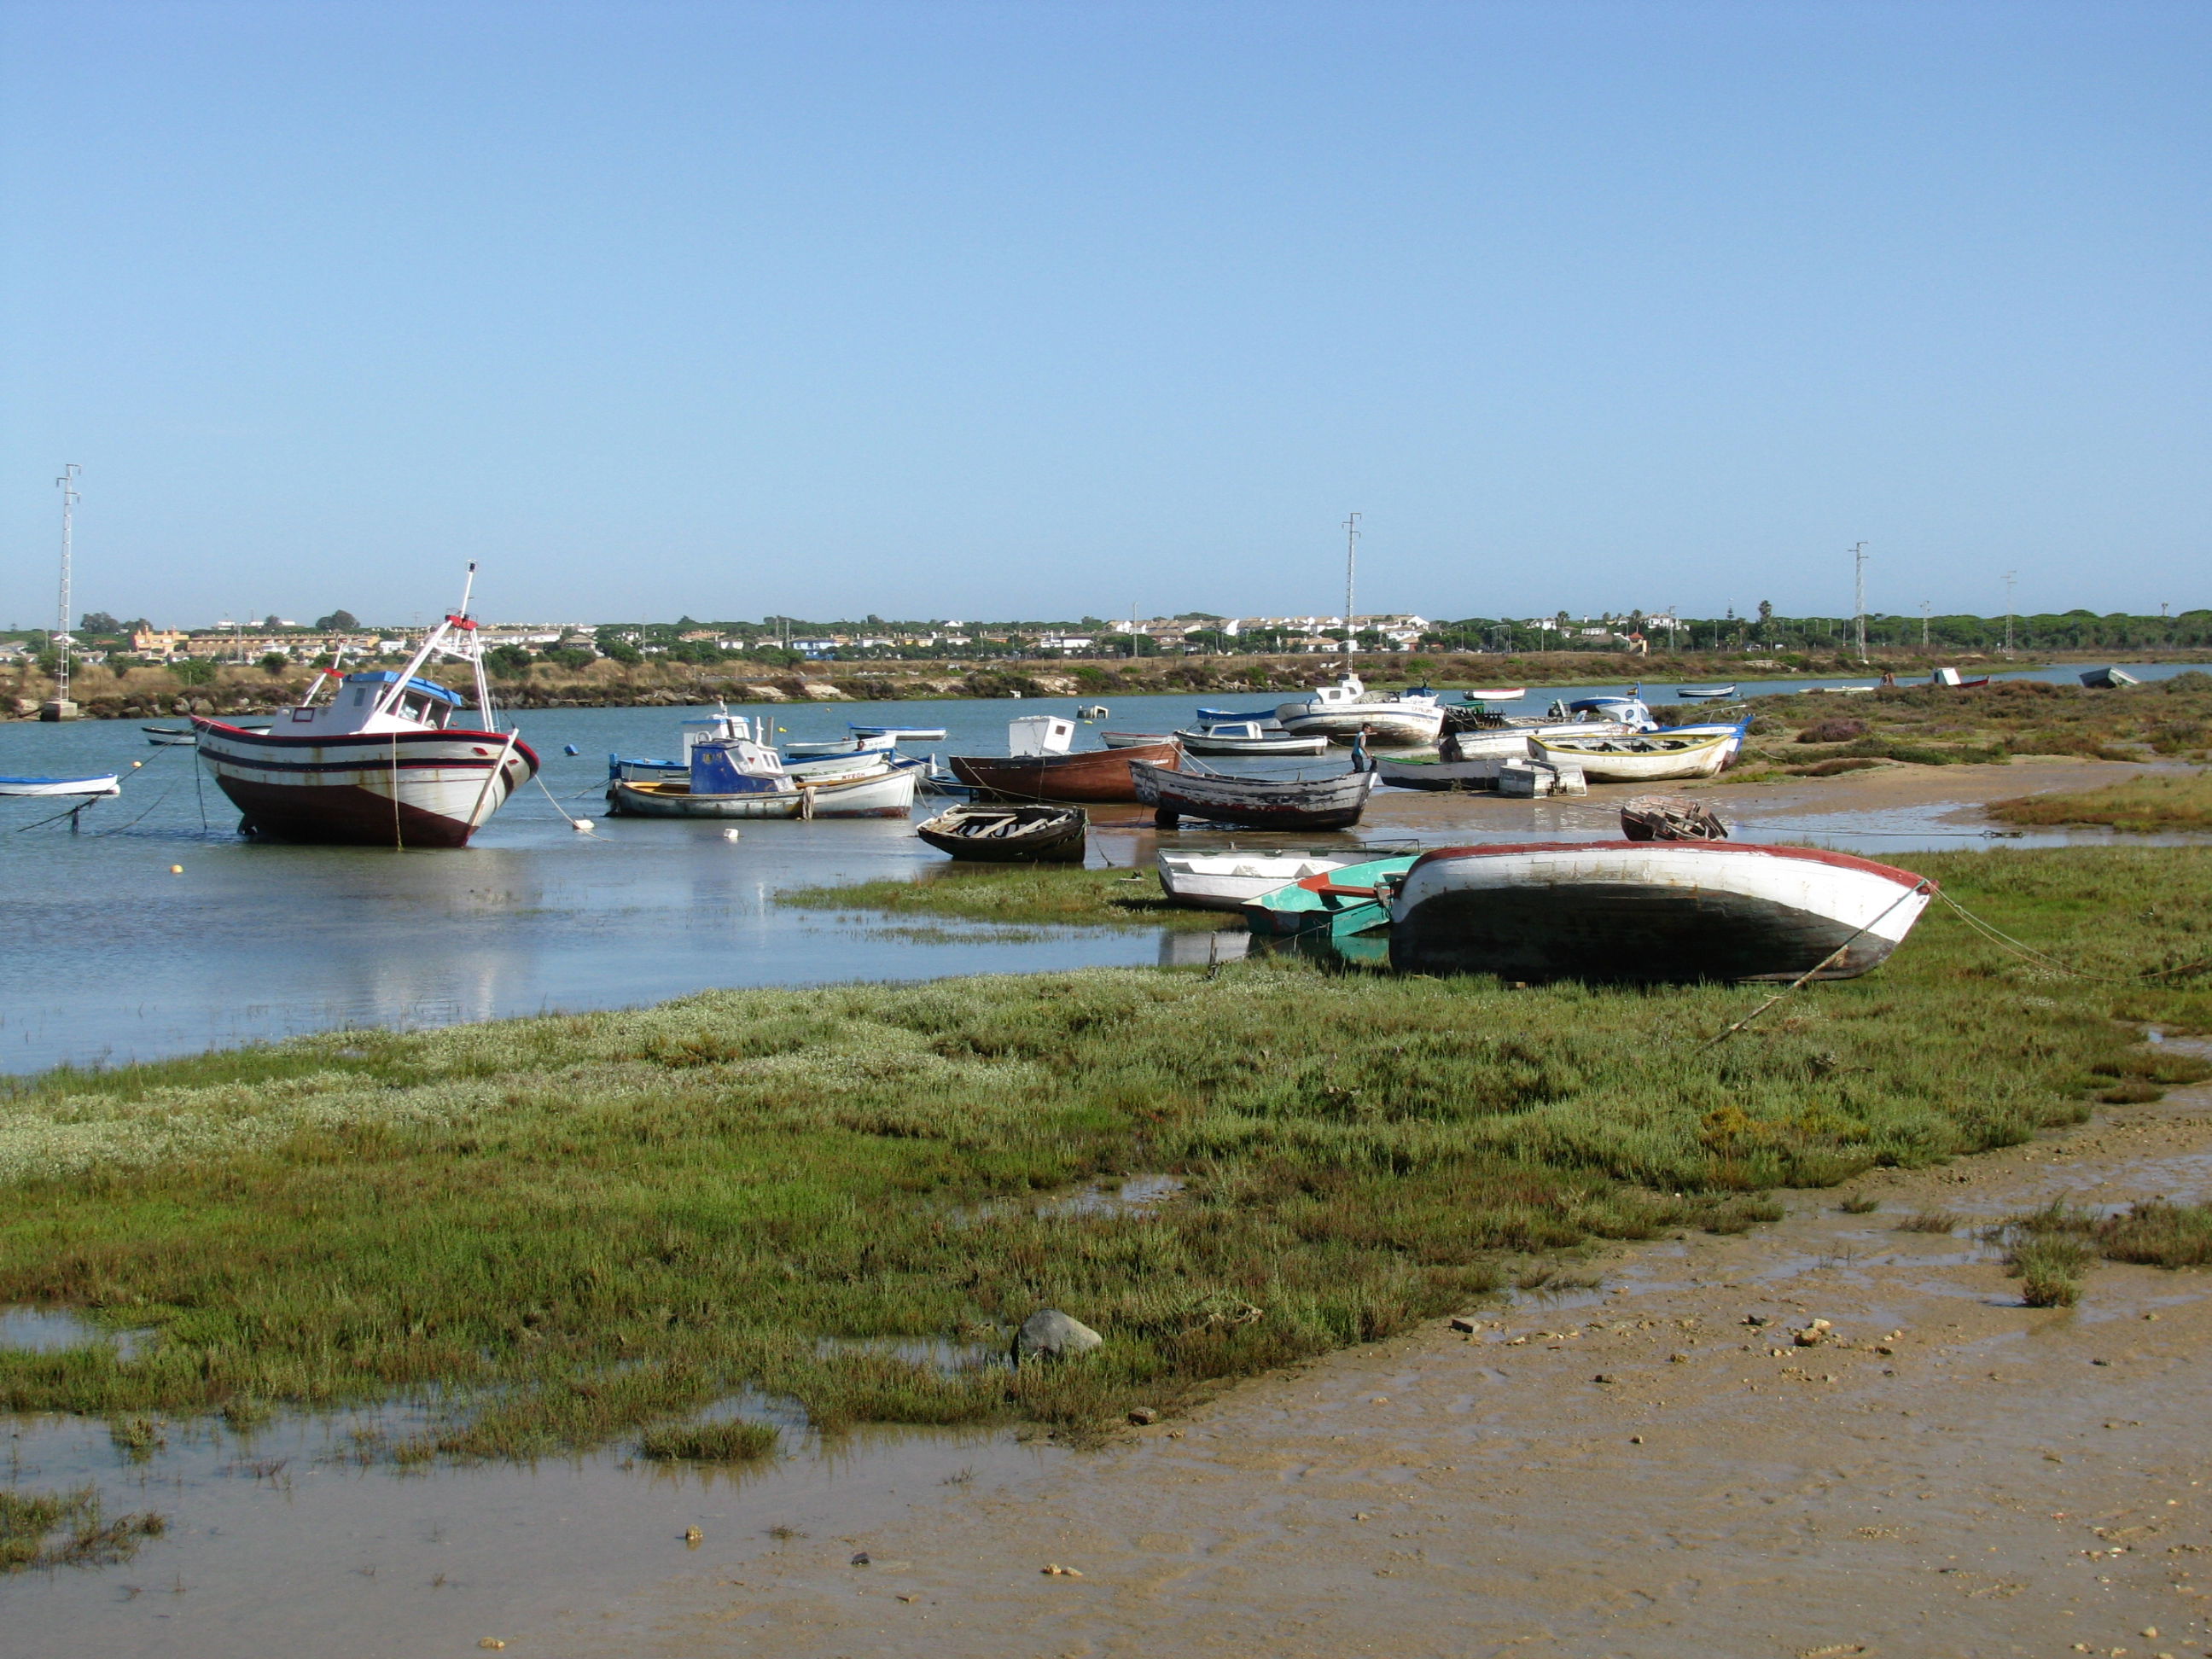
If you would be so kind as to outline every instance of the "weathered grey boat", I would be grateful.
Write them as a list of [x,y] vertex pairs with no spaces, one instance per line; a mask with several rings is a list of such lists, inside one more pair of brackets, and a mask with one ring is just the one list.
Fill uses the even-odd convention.
[[1357,823],[1377,779],[1374,772],[1346,773],[1316,780],[1258,779],[1182,771],[1135,761],[1130,772],[1139,801],[1155,807],[1155,822],[1162,827],[1173,828],[1182,817],[1273,829],[1321,830],[1346,828]]

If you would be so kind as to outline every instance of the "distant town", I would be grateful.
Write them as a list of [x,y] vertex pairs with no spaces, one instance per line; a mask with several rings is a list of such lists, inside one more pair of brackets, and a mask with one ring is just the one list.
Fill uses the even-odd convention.
[[[775,616],[751,621],[485,623],[480,630],[495,672],[524,672],[538,662],[576,670],[599,659],[710,665],[736,660],[788,668],[811,662],[1103,661],[1166,656],[1390,653],[1510,654],[1541,652],[1845,651],[1859,642],[1859,617],[1783,616],[1763,603],[1747,614],[1692,618],[1663,611],[1446,621],[1413,614],[1325,615],[1233,617],[1194,611],[1164,617],[1032,621],[888,621],[878,616],[831,622]],[[403,659],[423,636],[422,626],[372,625],[340,609],[308,623],[279,617],[179,629],[98,611],[85,614],[70,638],[75,659],[117,669],[190,664],[260,665],[272,672],[343,659],[362,663]],[[2154,616],[2087,611],[2009,616],[1868,614],[1863,621],[1869,649],[1928,648],[1972,653],[2212,647],[2212,609]],[[29,666],[55,648],[48,630],[15,629],[0,635],[0,665]]]

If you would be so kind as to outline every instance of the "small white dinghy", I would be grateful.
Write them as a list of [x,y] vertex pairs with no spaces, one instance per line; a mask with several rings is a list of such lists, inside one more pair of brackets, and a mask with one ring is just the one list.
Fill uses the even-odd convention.
[[1431,851],[1415,862],[1392,898],[1391,964],[1404,972],[1493,974],[1510,980],[1649,981],[1846,979],[1883,963],[1924,912],[1937,884],[1912,872],[1829,850],[1715,842],[1617,842],[1509,844]]
[[1343,856],[1279,852],[1163,853],[1157,854],[1156,866],[1162,889],[1170,901],[1184,907],[1236,910],[1248,902],[1297,881],[1332,872],[1369,855],[1364,850]]
[[47,798],[64,797],[105,797],[120,794],[119,780],[115,773],[74,777],[43,777],[24,776],[0,777],[0,796]]

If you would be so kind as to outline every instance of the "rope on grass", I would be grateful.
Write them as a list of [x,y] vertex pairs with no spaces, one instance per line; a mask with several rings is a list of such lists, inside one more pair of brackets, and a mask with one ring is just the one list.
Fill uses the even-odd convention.
[[1967,909],[1948,894],[1939,890],[1936,896],[1982,937],[2018,955],[2033,964],[2062,975],[2105,983],[2130,984],[2198,972],[2212,967],[2212,957],[2172,968],[2127,975],[2104,975],[2073,967],[2011,936]]

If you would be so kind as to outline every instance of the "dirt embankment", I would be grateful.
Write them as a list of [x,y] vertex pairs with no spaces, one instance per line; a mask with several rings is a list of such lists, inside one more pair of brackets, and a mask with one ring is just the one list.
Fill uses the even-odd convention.
[[[497,697],[512,708],[690,706],[716,702],[873,701],[1159,695],[1188,692],[1241,695],[1303,689],[1333,681],[1341,671],[1341,658],[1280,656],[1005,662],[973,666],[929,662],[809,664],[798,670],[739,660],[707,665],[651,662],[632,666],[604,659],[579,671],[542,663],[494,681]],[[1357,666],[1378,686],[1420,678],[1438,685],[1547,685],[1621,682],[1758,684],[1747,678],[1893,673],[1901,679],[1922,678],[1939,661],[1970,665],[1978,659],[1898,653],[1863,664],[1853,659],[1796,654],[1754,660],[1713,653],[1642,656],[1624,653],[1571,652],[1504,657],[1461,655],[1363,658]],[[303,671],[210,665],[187,670],[198,683],[187,684],[174,670],[139,667],[118,674],[96,665],[79,669],[71,692],[86,715],[95,718],[167,718],[189,714],[260,714],[296,703],[310,683]],[[30,718],[53,690],[50,679],[20,672],[0,684],[0,718]]]

